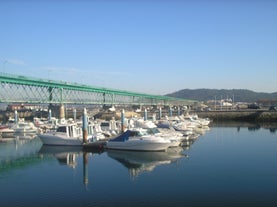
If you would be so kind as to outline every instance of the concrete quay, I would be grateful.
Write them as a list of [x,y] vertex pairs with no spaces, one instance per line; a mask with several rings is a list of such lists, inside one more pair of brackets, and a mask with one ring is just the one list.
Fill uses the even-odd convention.
[[236,111],[197,111],[198,116],[204,118],[208,118],[214,121],[241,121],[260,122],[277,122],[277,111],[259,110],[238,110]]

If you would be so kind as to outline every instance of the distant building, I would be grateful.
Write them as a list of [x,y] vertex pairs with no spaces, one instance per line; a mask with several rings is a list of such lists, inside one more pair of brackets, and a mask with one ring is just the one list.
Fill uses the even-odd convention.
[[30,104],[9,104],[6,109],[8,111],[16,111],[14,110],[21,111],[31,111],[40,109],[41,107],[40,105]]

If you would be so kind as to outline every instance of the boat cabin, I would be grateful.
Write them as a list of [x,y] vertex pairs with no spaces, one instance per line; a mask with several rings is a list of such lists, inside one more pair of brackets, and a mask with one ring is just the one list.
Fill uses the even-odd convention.
[[62,133],[66,133],[67,135],[67,137],[76,137],[81,135],[81,129],[75,125],[62,125],[58,127],[56,132]]

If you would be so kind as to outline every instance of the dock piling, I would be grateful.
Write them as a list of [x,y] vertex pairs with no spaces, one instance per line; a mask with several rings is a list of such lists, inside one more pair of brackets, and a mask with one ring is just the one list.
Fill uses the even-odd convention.
[[16,125],[18,122],[18,114],[17,110],[15,110],[14,115],[14,121]]
[[51,109],[49,109],[48,116],[48,117],[49,122],[52,118],[52,113]]
[[169,117],[172,117],[172,107],[169,107]]
[[87,116],[87,112],[86,108],[84,108],[83,115],[83,143],[87,143],[88,131],[88,123]]
[[73,110],[73,119],[75,123],[77,119],[77,114],[76,109],[75,107]]
[[125,114],[124,109],[122,109],[121,114],[121,132],[124,132],[124,130],[125,126],[124,128]]
[[145,107],[144,114],[144,121],[147,121],[147,117],[148,119],[147,114],[147,109]]

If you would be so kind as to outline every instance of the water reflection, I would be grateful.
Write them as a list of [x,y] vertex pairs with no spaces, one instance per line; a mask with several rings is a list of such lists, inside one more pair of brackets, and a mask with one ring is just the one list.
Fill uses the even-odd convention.
[[88,154],[87,152],[83,152],[82,146],[51,146],[43,145],[39,151],[40,154],[44,156],[51,156],[55,158],[59,163],[61,165],[65,165],[73,169],[77,168],[78,163],[77,161],[77,157],[83,155],[83,181],[86,186],[88,183]]
[[69,167],[70,168],[75,169],[78,165],[78,157],[82,156],[83,164],[83,182],[85,186],[87,186],[89,182],[89,178],[88,180],[89,175],[88,168],[89,154],[91,153],[92,155],[97,153],[98,154],[104,152],[102,151],[97,150],[89,151],[84,151],[82,147],[83,146],[51,146],[43,145],[39,151],[38,153],[44,156],[51,156],[55,158],[59,163],[61,165],[65,165]]
[[[35,138],[30,140],[18,138],[0,143],[0,176],[1,206],[131,206],[182,206],[186,205],[191,206],[241,206],[272,206],[276,205],[275,190],[276,176],[276,135],[271,136],[268,130],[262,129],[250,133],[247,126],[241,128],[241,133],[234,133],[237,127],[229,128],[215,128],[204,136],[183,142],[183,147],[171,149],[167,152],[154,152],[154,153],[119,151],[89,152],[79,148],[43,146],[39,139]],[[193,147],[187,152],[187,149],[192,143]],[[190,154],[190,159],[186,158],[186,154]],[[134,183],[132,179],[136,179]]]
[[42,145],[40,141],[38,138],[32,139],[26,139],[23,137],[16,137],[18,138],[6,139],[2,139],[0,143],[0,161],[7,160],[17,159],[18,158],[32,155],[37,153],[41,146]]
[[[165,152],[144,152],[130,151],[110,150],[106,151],[107,155],[111,158],[119,162],[128,169],[130,175],[133,179],[143,172],[150,172],[154,170],[156,166],[170,164],[178,161],[178,159],[188,157],[184,152],[186,150],[182,147],[173,147],[175,148],[170,148]],[[86,187],[89,182],[89,174],[88,170],[89,158],[89,154],[102,153],[102,151],[83,151],[82,147],[76,147],[54,146],[45,146],[43,145],[38,153],[42,155],[47,157],[51,156],[58,160],[61,165],[66,165],[71,168],[75,169],[78,164],[77,156],[82,156],[83,164],[83,182]],[[188,142],[185,146],[188,147]]]
[[157,166],[161,165],[170,164],[177,161],[179,159],[187,156],[188,155],[184,154],[184,149],[181,147],[173,147],[175,148],[170,148],[165,152],[142,152],[130,151],[108,150],[107,152],[108,156],[119,162],[128,169],[130,176],[133,178],[137,177],[140,174],[144,172],[150,172],[154,170]]
[[76,157],[82,153],[82,147],[80,146],[51,146],[43,145],[39,151],[40,154],[45,155],[51,155],[56,158],[61,165],[66,165],[70,167],[71,168],[75,169],[77,165],[77,162]]
[[[36,137],[32,138],[20,136],[19,137],[6,140],[0,144],[0,174],[3,170],[9,171],[33,166],[43,162],[47,162],[57,160],[59,165],[66,166],[72,169],[81,168],[83,172],[83,182],[86,187],[89,182],[89,155],[100,154],[104,151],[88,151],[79,146],[52,146],[42,145],[41,141]],[[130,175],[133,179],[144,172],[152,172],[157,166],[166,165],[177,162],[177,160],[188,157],[185,153],[198,137],[196,136],[192,139],[187,140],[182,143],[182,147],[169,148],[166,152],[143,152],[111,150],[106,151],[109,158],[119,162],[128,169]],[[77,163],[81,161],[82,159],[82,163]],[[83,169],[80,167],[83,166]]]
[[19,139],[33,139],[37,137],[37,134],[35,133],[13,133],[15,132],[9,133],[3,133],[3,131],[0,135],[0,139],[3,141],[8,141],[14,139],[14,138]]

